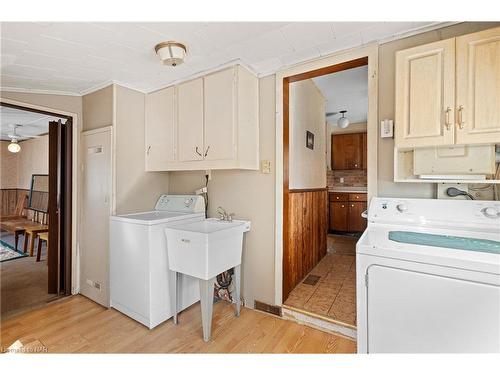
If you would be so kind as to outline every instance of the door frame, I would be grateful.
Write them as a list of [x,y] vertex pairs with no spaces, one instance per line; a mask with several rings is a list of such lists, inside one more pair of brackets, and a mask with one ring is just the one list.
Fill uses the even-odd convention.
[[[374,43],[363,47],[337,53],[292,66],[276,73],[276,173],[275,198],[275,305],[283,305],[283,255],[287,240],[288,197],[289,189],[288,173],[289,151],[289,83],[364,65],[360,63],[367,58],[368,72],[367,152],[368,156],[367,175],[368,184],[367,188],[368,202],[372,197],[377,195],[377,187],[378,99],[378,44]],[[351,61],[357,61],[358,65],[348,66]]]
[[66,111],[55,108],[48,107],[6,98],[0,97],[0,104],[4,106],[50,115],[71,120],[72,125],[71,138],[72,136],[71,149],[71,171],[72,169],[71,181],[71,255],[70,253],[71,262],[66,265],[70,270],[69,274],[71,275],[70,286],[70,290],[65,291],[68,294],[77,294],[79,291],[79,277],[78,226],[79,202],[79,188],[78,190],[79,178],[78,168],[79,162],[79,133],[80,121],[78,113]]

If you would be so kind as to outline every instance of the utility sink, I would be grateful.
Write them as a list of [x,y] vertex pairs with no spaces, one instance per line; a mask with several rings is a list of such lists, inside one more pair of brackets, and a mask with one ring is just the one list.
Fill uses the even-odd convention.
[[250,231],[250,222],[241,220],[225,221],[213,218],[189,223],[168,225],[165,230],[167,241],[168,257],[170,270],[188,275],[204,280],[208,280],[233,267],[241,264],[242,252],[243,233]]
[[214,284],[217,275],[234,267],[234,289],[232,295],[232,299],[235,306],[235,315],[239,316],[241,302],[240,298],[243,233],[250,231],[250,222],[240,220],[226,221],[212,218],[194,222],[168,225],[165,229],[169,266],[170,270],[174,273],[173,293],[171,293],[174,323],[178,325],[178,299],[177,294],[178,274],[182,273],[199,279],[203,332],[203,338],[206,342],[210,341],[214,291]]

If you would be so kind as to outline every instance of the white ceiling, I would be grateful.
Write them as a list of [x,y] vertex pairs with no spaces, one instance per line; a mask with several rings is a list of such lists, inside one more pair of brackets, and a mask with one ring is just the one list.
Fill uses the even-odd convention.
[[[7,134],[12,134],[13,129],[12,125],[22,125],[16,129],[18,135],[23,136],[18,140],[24,140],[44,134],[48,133],[49,121],[58,121],[59,117],[54,117],[38,113],[21,110],[4,106],[0,106],[1,140],[11,141]],[[67,120],[61,119],[63,123]]]
[[[367,121],[368,100],[368,71],[367,66],[360,67],[351,69],[313,78],[314,83],[318,86],[326,100],[326,112],[338,112],[341,110],[347,110],[345,116],[349,119],[351,123],[359,123]],[[335,124],[341,114],[327,117],[329,123]]]
[[[285,66],[377,40],[381,40],[435,26],[436,22],[297,22],[293,23],[239,22],[226,23],[162,22],[129,23],[123,22],[75,23],[1,22],[1,88],[22,89],[81,94],[111,82],[115,82],[148,92],[199,73],[238,60],[259,74],[271,73]],[[187,44],[188,54],[185,64],[174,68],[162,66],[153,48],[159,41],[173,40]]]

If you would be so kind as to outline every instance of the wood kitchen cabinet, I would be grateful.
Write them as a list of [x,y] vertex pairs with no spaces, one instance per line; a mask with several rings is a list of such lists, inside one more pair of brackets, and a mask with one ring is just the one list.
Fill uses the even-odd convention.
[[461,144],[500,143],[500,89],[498,85],[500,78],[500,27],[432,43],[396,52],[396,69],[395,146],[400,149]]
[[365,230],[367,224],[367,220],[361,217],[361,213],[367,209],[367,197],[365,193],[329,193],[329,231],[346,232],[361,232]]
[[331,160],[332,170],[350,170],[363,169],[363,159],[366,151],[363,147],[363,133],[354,133],[352,134],[332,134],[331,151]]
[[146,144],[146,170],[158,171],[225,169],[259,169],[259,105],[258,78],[241,65],[236,65],[199,78],[147,95],[146,100],[146,120],[145,124]]

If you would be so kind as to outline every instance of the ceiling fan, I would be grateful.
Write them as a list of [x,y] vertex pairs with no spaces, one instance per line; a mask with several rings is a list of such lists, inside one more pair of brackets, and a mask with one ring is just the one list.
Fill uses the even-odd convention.
[[328,112],[326,113],[326,117],[335,116],[333,115],[341,114],[341,116],[337,121],[337,126],[340,128],[347,128],[350,122],[348,118],[344,116],[346,112],[347,114],[347,110],[340,110],[342,111],[334,112]]
[[13,153],[17,153],[21,150],[21,146],[18,143],[20,139],[31,138],[38,138],[41,136],[35,135],[23,134],[18,132],[18,128],[23,127],[23,125],[19,124],[11,124],[10,127],[12,129],[10,132],[6,133],[2,133],[2,135],[7,136],[11,140],[8,146],[8,150]]

